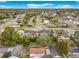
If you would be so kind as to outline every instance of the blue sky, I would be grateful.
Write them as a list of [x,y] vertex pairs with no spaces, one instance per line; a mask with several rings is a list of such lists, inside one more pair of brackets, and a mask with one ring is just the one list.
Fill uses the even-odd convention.
[[0,1],[0,6],[1,10],[3,8],[20,8],[18,9],[27,8],[47,8],[45,9],[54,8],[78,8],[79,10],[79,1]]

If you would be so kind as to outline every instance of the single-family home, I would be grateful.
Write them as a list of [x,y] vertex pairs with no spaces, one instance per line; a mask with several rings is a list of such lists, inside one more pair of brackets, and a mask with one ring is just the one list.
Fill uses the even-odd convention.
[[18,56],[22,53],[23,47],[20,45],[18,45],[14,47],[11,53],[11,56]]
[[44,20],[44,24],[46,24],[48,26],[50,23],[50,21],[48,20]]
[[30,50],[30,58],[42,58],[46,56],[46,48],[44,47],[31,47]]
[[70,47],[69,50],[69,58],[79,58],[79,47]]
[[7,53],[8,48],[0,48],[0,56],[1,58],[6,51]]

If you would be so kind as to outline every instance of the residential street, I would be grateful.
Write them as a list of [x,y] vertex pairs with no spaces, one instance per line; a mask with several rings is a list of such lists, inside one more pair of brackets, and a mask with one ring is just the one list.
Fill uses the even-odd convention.
[[19,14],[21,15],[16,15],[17,18],[11,19],[9,19],[9,20],[5,22],[5,24],[0,25],[0,29],[3,29],[8,26],[12,24],[14,20],[16,22],[18,20],[22,20],[24,18],[25,14]]

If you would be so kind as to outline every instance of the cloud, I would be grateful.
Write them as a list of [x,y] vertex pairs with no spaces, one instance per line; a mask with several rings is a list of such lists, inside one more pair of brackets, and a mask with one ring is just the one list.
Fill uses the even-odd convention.
[[60,5],[56,8],[69,8],[74,9],[74,8],[78,9],[79,7],[78,5]]
[[73,8],[73,6],[71,5],[63,5],[59,8]]
[[75,1],[78,2],[79,4],[79,1]]
[[48,3],[44,3],[46,4],[27,4],[27,8],[79,8],[76,6],[74,7],[74,5],[64,5],[66,4],[59,5]]
[[6,1],[0,1],[0,3],[4,3],[8,1]]
[[61,7],[66,8],[70,8],[72,6],[70,5],[64,5]]
[[43,4],[27,4],[27,7],[30,8],[44,8],[49,7],[54,5],[52,4],[47,3]]
[[27,4],[20,6],[22,5],[8,5],[0,4],[0,8],[39,8],[39,9],[43,8],[47,9],[51,9],[58,8],[56,9],[60,8],[58,9],[65,8],[79,8],[79,6],[77,5],[65,4],[58,4],[48,3],[38,4],[40,3],[36,4],[37,3],[33,4]]
[[10,6],[4,5],[0,5],[0,8],[16,8],[14,6]]

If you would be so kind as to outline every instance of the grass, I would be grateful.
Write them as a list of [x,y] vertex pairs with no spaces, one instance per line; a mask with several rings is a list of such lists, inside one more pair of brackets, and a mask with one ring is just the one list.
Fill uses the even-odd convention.
[[22,25],[24,26],[17,28],[20,29],[26,29],[27,28],[29,30],[33,30],[33,27],[31,27],[26,25]]
[[40,26],[43,28],[46,28],[46,25],[43,23],[42,22]]
[[58,24],[55,24],[53,23],[49,25],[49,27],[54,28],[58,27]]
[[47,55],[47,58],[52,58],[52,56],[51,55]]
[[41,45],[36,42],[32,42],[31,41],[30,46],[38,46]]
[[22,54],[18,57],[23,58],[29,58],[29,54]]

